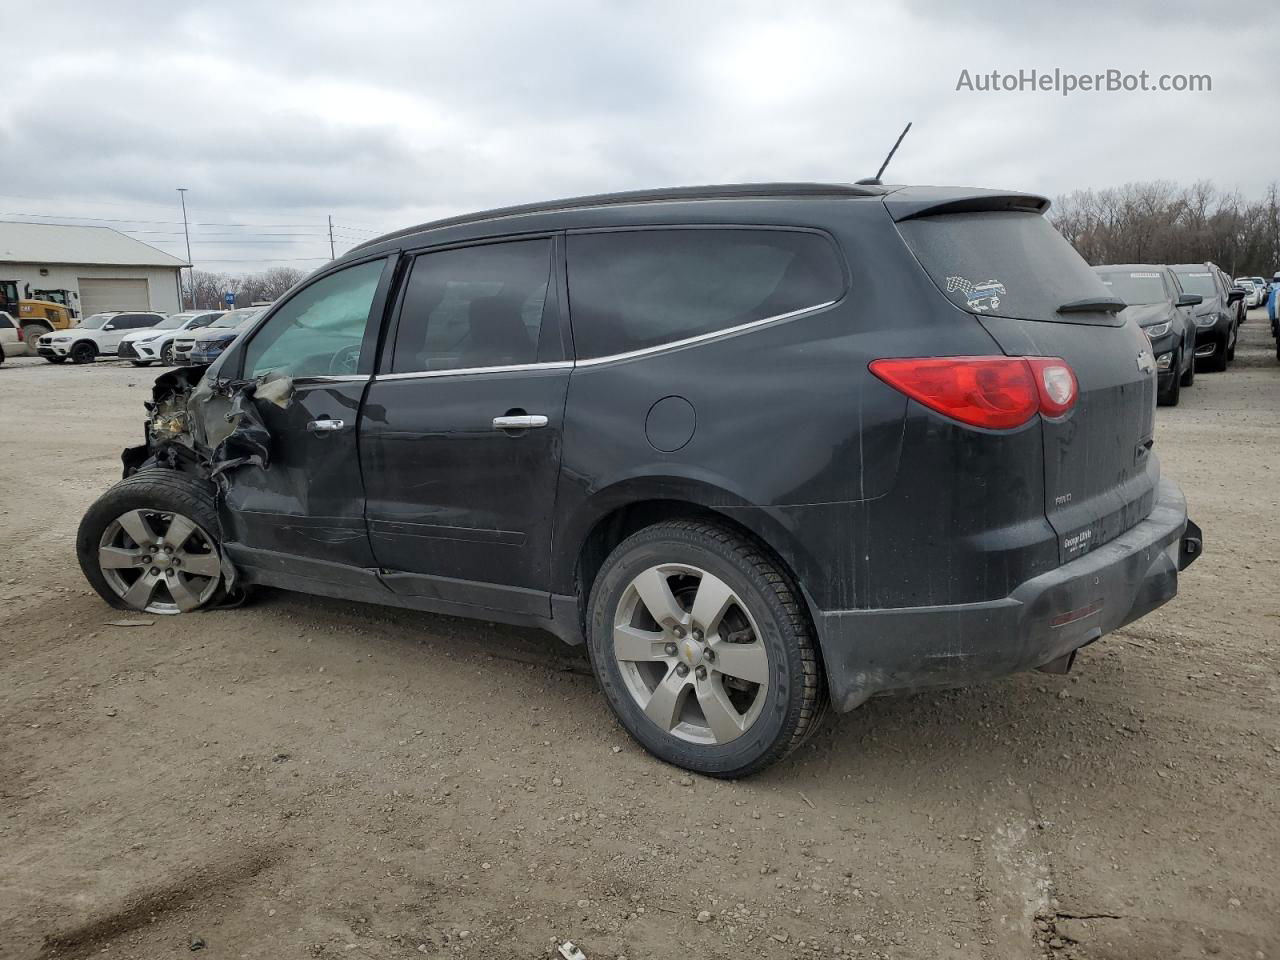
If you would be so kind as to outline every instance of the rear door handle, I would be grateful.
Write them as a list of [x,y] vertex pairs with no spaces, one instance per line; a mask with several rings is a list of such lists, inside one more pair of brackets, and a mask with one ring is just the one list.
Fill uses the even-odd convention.
[[307,427],[308,431],[318,434],[341,431],[345,426],[345,422],[340,419],[319,419],[308,422]]
[[543,415],[508,415],[494,418],[492,422],[493,430],[524,430],[544,427],[548,425],[548,418]]

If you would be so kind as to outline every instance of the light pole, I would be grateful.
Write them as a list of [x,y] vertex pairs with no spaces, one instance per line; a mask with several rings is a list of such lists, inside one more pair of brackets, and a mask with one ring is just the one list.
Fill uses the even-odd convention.
[[183,216],[184,236],[186,243],[188,266],[188,276],[190,291],[190,308],[195,310],[194,287],[194,279],[186,208],[185,207],[185,193],[189,188],[176,188],[180,195]]

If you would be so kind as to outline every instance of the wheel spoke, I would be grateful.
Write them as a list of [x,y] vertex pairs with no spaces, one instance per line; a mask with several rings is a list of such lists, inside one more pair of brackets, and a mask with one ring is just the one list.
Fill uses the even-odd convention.
[[194,522],[179,514],[173,514],[164,536],[164,540],[166,544],[176,550],[182,546],[196,529]]
[[692,606],[691,613],[693,622],[704,630],[707,636],[711,636],[718,629],[721,618],[736,598],[729,586],[710,573],[704,573],[698,585]]
[[134,609],[143,610],[150,602],[159,578],[144,572],[123,595],[122,599]]
[[681,621],[685,614],[676,601],[665,574],[655,567],[643,572],[634,579],[633,584],[646,608],[657,623],[664,626]]
[[698,701],[708,725],[717,743],[724,743],[741,735],[743,731],[743,718],[733,706],[719,681],[711,678],[698,684],[696,693]]
[[681,677],[673,668],[653,691],[644,708],[645,714],[664,731],[670,731],[677,723],[682,708],[691,688],[687,677]]
[[191,590],[189,586],[185,583],[179,574],[166,578],[165,582],[171,596],[180,610],[186,612],[197,608],[200,604],[199,596]]
[[214,553],[189,553],[179,550],[177,555],[181,561],[181,572],[208,577],[216,577],[221,573],[220,558]]
[[143,511],[135,510],[120,516],[117,521],[124,530],[126,534],[140,546],[147,546],[151,544],[157,539],[157,535],[152,529],[149,521]]
[[99,566],[103,569],[127,569],[142,566],[142,558],[145,554],[141,548],[129,548],[104,546],[99,548]]
[[762,642],[757,639],[749,643],[737,643],[725,642],[713,643],[711,648],[715,653],[714,668],[717,672],[759,684],[768,683],[768,657]]
[[614,627],[614,647],[616,659],[624,661],[648,661],[661,660],[667,657],[664,647],[664,633],[647,631],[627,625]]

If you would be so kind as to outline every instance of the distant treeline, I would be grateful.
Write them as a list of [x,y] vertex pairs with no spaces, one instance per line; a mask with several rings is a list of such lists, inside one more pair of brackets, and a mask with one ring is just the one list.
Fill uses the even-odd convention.
[[1102,190],[1082,190],[1057,198],[1048,216],[1054,224],[1089,263],[1176,263],[1212,261],[1232,276],[1258,275],[1269,279],[1280,267],[1280,188],[1273,182],[1261,200],[1248,201],[1239,192],[1220,192],[1207,180],[1185,187],[1165,181],[1151,181]]
[[194,306],[198,309],[217,309],[225,306],[224,296],[228,292],[236,294],[236,307],[246,307],[255,302],[271,302],[278,298],[307,275],[304,271],[290,267],[276,267],[257,274],[241,275],[193,270],[190,279],[185,271],[182,277],[184,306],[191,303],[191,292],[194,285]]

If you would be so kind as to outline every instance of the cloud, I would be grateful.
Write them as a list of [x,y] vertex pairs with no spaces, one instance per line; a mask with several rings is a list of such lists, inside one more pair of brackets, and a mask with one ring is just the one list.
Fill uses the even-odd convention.
[[[328,256],[327,215],[333,214],[345,246],[372,232],[469,209],[613,189],[730,180],[853,179],[873,173],[904,122],[916,123],[888,175],[893,180],[1001,186],[1050,193],[1143,179],[1211,180],[1256,195],[1273,176],[1280,136],[1266,110],[1274,101],[1273,52],[1265,32],[1246,27],[1269,19],[1260,0],[1240,0],[1225,28],[1217,11],[1194,2],[1085,0],[1064,14],[1025,2],[914,0],[868,8],[841,3],[550,2],[282,3],[177,4],[147,0],[127,4],[45,3],[9,17],[17,36],[59,38],[41,52],[41,69],[8,71],[0,116],[0,212],[167,221],[143,237],[173,251],[177,186],[185,186],[198,224],[298,224],[309,235],[273,242],[264,229],[198,227],[192,242],[196,260],[226,265]],[[1211,73],[1211,93],[971,93],[955,91],[960,72],[1031,70]]]

